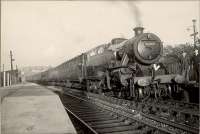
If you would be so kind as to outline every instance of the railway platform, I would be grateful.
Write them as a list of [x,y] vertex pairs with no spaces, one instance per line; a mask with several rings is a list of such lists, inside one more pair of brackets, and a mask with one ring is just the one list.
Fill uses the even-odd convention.
[[68,134],[72,134],[77,133],[75,129],[60,100],[59,96],[50,90],[44,87],[40,86],[36,84],[28,83],[20,84],[10,87],[0,88],[0,94],[1,100],[0,107],[1,129],[0,134]]

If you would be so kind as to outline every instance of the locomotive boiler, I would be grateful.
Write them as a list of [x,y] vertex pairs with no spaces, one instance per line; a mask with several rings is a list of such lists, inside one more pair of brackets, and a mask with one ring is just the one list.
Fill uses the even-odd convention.
[[160,96],[169,96],[173,87],[170,85],[175,75],[160,75],[156,76],[155,69],[157,64],[158,64],[163,52],[163,46],[162,42],[158,36],[152,33],[143,33],[144,27],[134,27],[135,36],[129,39],[119,38],[112,39],[110,43],[103,44],[88,51],[54,68],[48,70],[39,74],[26,78],[30,81],[45,84],[56,85],[61,86],[78,88],[82,90],[87,90],[88,92],[92,92],[101,94],[110,95],[117,97],[129,99],[144,99],[152,96],[157,99]]

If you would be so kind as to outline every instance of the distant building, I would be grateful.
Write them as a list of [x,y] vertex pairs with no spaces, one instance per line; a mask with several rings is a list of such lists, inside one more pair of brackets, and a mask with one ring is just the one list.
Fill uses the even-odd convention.
[[6,70],[8,71],[1,72],[1,79],[0,77],[1,81],[1,85],[0,86],[9,86],[15,84],[17,84],[21,82],[21,76],[19,70],[15,70],[11,71],[12,70]]

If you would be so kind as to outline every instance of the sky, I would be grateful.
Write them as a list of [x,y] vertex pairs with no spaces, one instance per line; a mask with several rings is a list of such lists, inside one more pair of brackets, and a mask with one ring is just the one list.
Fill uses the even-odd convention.
[[200,1],[187,1],[136,1],[138,2],[130,1],[1,1],[1,47],[2,63],[5,66],[5,70],[10,68],[10,58],[9,53],[11,49],[15,60],[14,63],[14,68],[16,64],[20,67],[29,66],[56,66],[90,49],[102,44],[107,43],[112,39],[117,37],[130,38],[134,36],[132,29],[137,26],[142,26],[145,28],[145,32],[151,32],[157,34],[161,39],[165,45],[170,44],[172,45],[181,43],[192,42],[192,38],[189,36],[192,32],[192,19],[197,19],[197,28],[199,31],[199,23]]

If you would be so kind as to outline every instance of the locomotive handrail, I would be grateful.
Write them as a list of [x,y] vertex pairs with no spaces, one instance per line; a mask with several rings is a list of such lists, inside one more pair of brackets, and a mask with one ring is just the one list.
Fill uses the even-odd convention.
[[107,70],[111,71],[116,69],[127,68],[129,67],[127,66],[119,66],[115,67],[107,68]]

